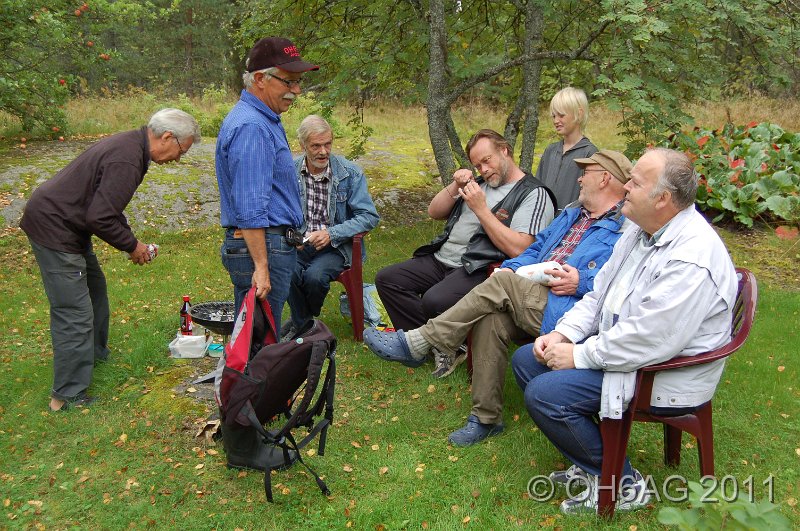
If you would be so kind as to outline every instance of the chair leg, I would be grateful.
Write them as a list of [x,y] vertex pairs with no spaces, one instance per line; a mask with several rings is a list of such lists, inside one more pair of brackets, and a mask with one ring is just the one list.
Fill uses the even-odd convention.
[[667,424],[663,424],[664,436],[664,461],[665,465],[675,467],[679,466],[680,462],[682,431],[678,428]]
[[633,420],[632,413],[629,409],[623,415],[622,419],[603,419],[600,423],[600,428],[603,445],[603,455],[600,480],[598,487],[598,514],[610,518],[614,515],[616,501]]
[[364,321],[363,283],[359,282],[350,282],[346,289],[348,296],[351,314],[354,337],[357,341],[363,341]]
[[714,445],[713,434],[712,411],[711,402],[708,402],[695,412],[699,422],[699,432],[697,436],[699,464],[700,471],[702,476],[710,475],[714,477]]

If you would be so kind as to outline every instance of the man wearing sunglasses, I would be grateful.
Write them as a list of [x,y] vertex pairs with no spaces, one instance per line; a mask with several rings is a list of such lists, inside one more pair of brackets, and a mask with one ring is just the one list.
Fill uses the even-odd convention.
[[267,299],[278,327],[283,306],[288,296],[290,283],[296,260],[296,250],[292,235],[303,225],[303,213],[293,160],[280,115],[288,109],[301,91],[302,73],[320,68],[303,60],[296,46],[288,38],[268,37],[258,41],[249,53],[243,78],[244,89],[238,102],[226,117],[219,132],[216,150],[216,171],[220,194],[221,224],[226,230],[221,250],[222,262],[228,271],[234,288],[235,309],[239,310],[245,295],[251,287],[256,287],[256,296],[261,300]]

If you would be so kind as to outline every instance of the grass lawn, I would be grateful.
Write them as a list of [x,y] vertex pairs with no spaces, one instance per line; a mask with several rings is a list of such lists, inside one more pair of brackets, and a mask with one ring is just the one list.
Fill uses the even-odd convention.
[[[99,243],[98,253],[109,280],[112,311],[111,360],[96,369],[92,391],[102,399],[90,409],[52,415],[46,411],[51,369],[47,307],[32,254],[22,235],[9,235],[0,241],[3,312],[2,389],[0,396],[0,489],[3,508],[0,527],[235,529],[344,528],[499,528],[529,526],[598,528],[607,525],[591,516],[563,518],[556,509],[563,492],[550,503],[533,502],[525,492],[529,478],[564,465],[563,459],[534,427],[510,378],[506,387],[506,433],[465,450],[447,445],[446,434],[463,424],[470,407],[468,383],[464,369],[441,381],[430,378],[428,366],[413,370],[380,361],[352,338],[350,326],[338,313],[335,296],[329,296],[322,318],[340,339],[335,421],[325,456],[308,455],[308,463],[324,475],[333,494],[325,499],[300,465],[274,476],[276,504],[265,504],[260,474],[227,470],[221,448],[195,435],[214,405],[174,389],[196,373],[200,360],[170,360],[166,346],[177,328],[181,294],[190,293],[195,301],[229,298],[228,279],[217,257],[219,230],[207,229],[169,234],[144,233],[144,238],[161,242],[162,252],[150,267],[133,267],[119,252]],[[774,499],[795,524],[800,523],[796,502],[800,475],[797,355],[800,291],[762,282],[756,326],[746,347],[731,359],[715,399],[716,464],[719,477],[729,475],[742,485],[751,477],[757,501],[768,496],[763,482],[774,477]],[[635,465],[659,484],[672,473],[696,480],[698,472],[694,442],[685,438],[684,462],[676,470],[663,467],[659,428],[636,424],[630,448]],[[369,237],[368,280],[381,265],[401,259],[416,244],[436,233],[435,223],[421,223],[411,227],[375,230]],[[608,528],[657,528],[656,511],[668,501],[634,514],[620,515]]]
[[[336,408],[325,457],[308,451],[307,463],[323,475],[333,495],[324,498],[301,465],[272,476],[276,504],[265,503],[261,474],[227,470],[221,446],[196,435],[215,408],[198,385],[188,389],[187,382],[209,369],[212,360],[173,360],[166,347],[178,328],[181,295],[190,294],[194,302],[231,298],[230,283],[217,255],[222,231],[214,227],[162,233],[156,222],[164,213],[156,203],[131,221],[140,239],[160,243],[160,256],[147,267],[134,267],[123,254],[98,241],[95,248],[108,279],[112,315],[109,362],[96,367],[91,392],[101,398],[92,408],[54,414],[47,411],[52,372],[48,309],[35,261],[23,233],[10,229],[0,233],[0,483],[0,529],[130,528],[187,529],[433,529],[542,527],[568,529],[661,529],[656,517],[659,507],[687,505],[666,500],[633,514],[619,514],[610,524],[592,516],[564,517],[557,510],[565,492],[558,490],[550,501],[536,502],[526,493],[529,479],[567,464],[531,422],[510,374],[505,388],[505,433],[469,449],[448,446],[447,435],[464,424],[471,403],[468,378],[463,367],[444,381],[431,379],[429,364],[415,370],[383,362],[352,338],[352,328],[338,313],[339,284],[333,288],[321,316],[339,339]],[[753,269],[759,281],[759,303],[755,326],[746,346],[730,360],[715,398],[716,473],[760,501],[767,499],[770,484],[774,501],[797,529],[800,525],[800,394],[798,368],[800,330],[800,243],[779,240],[769,231],[736,232],[720,230],[737,264]],[[376,195],[403,188],[413,174],[412,191],[428,198],[438,187],[421,112],[375,111],[368,118],[376,132],[367,149],[387,156],[371,160],[370,188]],[[369,235],[365,281],[370,281],[379,267],[407,258],[414,247],[431,239],[442,225],[424,220],[424,206],[407,204],[400,193],[396,202],[385,201],[384,223]],[[675,470],[662,464],[661,430],[656,426],[636,424],[629,449],[635,467],[651,477],[658,490],[671,475],[672,497],[682,478],[697,480],[699,475],[694,441],[684,436],[684,462]],[[602,108],[590,125],[589,136],[602,147],[623,148]],[[193,160],[191,155],[182,163],[200,173],[214,172],[208,160]],[[147,175],[154,185],[168,181],[174,165]],[[5,194],[29,194],[34,177],[27,178],[25,190],[14,184]],[[540,144],[549,142],[550,123],[544,120]],[[500,127],[503,119],[494,115],[479,123]],[[468,113],[462,119],[477,129],[479,121]],[[22,157],[8,148],[0,157]]]

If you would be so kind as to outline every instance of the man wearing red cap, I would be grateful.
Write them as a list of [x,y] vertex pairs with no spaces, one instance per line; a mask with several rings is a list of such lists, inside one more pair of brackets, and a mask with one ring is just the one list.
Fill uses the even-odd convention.
[[293,160],[280,115],[287,110],[301,91],[302,73],[319,69],[316,65],[303,61],[295,45],[286,38],[268,37],[259,40],[248,54],[243,81],[245,87],[238,102],[226,117],[219,132],[216,150],[216,171],[220,195],[221,225],[227,229],[221,249],[222,261],[229,273],[234,287],[235,309],[239,310],[245,295],[251,286],[256,288],[256,296],[269,302],[277,327],[280,322],[281,311],[288,296],[291,278],[296,262],[295,246],[291,239],[292,231],[302,226],[303,214]]

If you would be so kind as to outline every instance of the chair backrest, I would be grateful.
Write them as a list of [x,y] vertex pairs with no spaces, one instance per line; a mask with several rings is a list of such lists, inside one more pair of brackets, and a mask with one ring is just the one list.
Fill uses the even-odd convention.
[[745,268],[736,268],[738,283],[737,296],[735,300],[732,315],[732,323],[731,340],[719,348],[692,358],[677,357],[657,365],[652,365],[641,369],[645,371],[657,371],[680,367],[693,364],[691,360],[702,363],[706,363],[729,356],[735,352],[743,345],[749,334],[753,324],[756,309],[757,297],[757,283],[754,274]]

